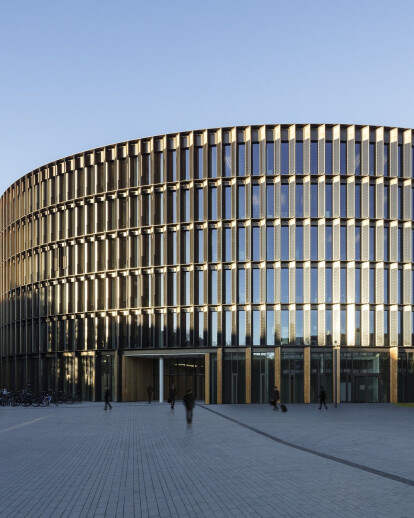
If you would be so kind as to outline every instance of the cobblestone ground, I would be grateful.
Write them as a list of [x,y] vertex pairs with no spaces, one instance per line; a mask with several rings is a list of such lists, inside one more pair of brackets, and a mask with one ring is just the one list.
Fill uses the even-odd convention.
[[[48,408],[0,408],[0,513],[1,517],[240,517],[346,517],[350,516],[387,517],[412,517],[414,506],[414,409],[383,405],[344,405],[320,413],[315,406],[291,405],[287,414],[274,413],[269,405],[196,406],[192,427],[186,426],[183,405],[178,402],[173,412],[167,404],[114,404],[111,411],[103,411],[103,404],[84,403],[80,405]],[[291,445],[276,442],[273,438],[281,439]],[[325,458],[314,453],[331,456]]]

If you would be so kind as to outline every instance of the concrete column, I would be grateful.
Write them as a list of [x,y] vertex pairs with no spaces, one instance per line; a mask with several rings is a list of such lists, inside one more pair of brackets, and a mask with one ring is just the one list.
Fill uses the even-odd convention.
[[163,393],[164,395],[164,358],[160,356],[159,361],[159,402],[162,403],[164,402]]

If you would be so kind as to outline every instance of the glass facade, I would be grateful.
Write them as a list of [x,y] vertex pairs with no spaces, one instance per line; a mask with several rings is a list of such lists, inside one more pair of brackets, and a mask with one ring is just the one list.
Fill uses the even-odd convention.
[[[314,401],[321,382],[332,400],[326,373],[333,374],[328,360],[334,346],[340,346],[341,363],[348,348],[379,348],[389,355],[391,347],[414,348],[414,272],[413,268],[414,232],[413,138],[411,129],[324,125],[271,125],[217,129],[161,136],[99,148],[59,160],[28,173],[9,188],[0,199],[2,255],[1,270],[1,379],[4,386],[18,389],[30,384],[40,387],[52,381],[56,388],[75,387],[88,398],[100,398],[107,356],[111,357],[118,393],[122,392],[122,357],[147,351],[188,349],[213,355],[216,349],[240,348],[226,370],[219,365],[216,372],[238,374],[244,390],[223,383],[222,401],[246,401],[246,382],[250,379],[252,401],[265,402],[275,378],[279,380],[287,401]],[[312,358],[299,369],[300,355],[307,345],[329,348],[326,358]],[[410,368],[398,369],[398,398],[410,399]],[[377,401],[395,399],[388,387],[391,377],[380,376]],[[364,399],[358,394],[355,380],[344,377],[346,400]],[[233,369],[233,361],[249,365],[256,374],[251,377]],[[274,353],[279,347],[297,349],[293,360]],[[260,387],[265,373],[269,390]],[[248,363],[244,355],[255,354]]]

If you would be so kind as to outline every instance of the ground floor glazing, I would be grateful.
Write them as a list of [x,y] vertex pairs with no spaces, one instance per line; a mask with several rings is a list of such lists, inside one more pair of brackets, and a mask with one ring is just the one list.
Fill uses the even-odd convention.
[[209,403],[268,403],[272,397],[274,385],[279,386],[282,403],[317,403],[322,385],[327,395],[327,401],[367,403],[384,402],[414,402],[414,349],[403,348],[333,348],[321,347],[287,348],[279,347],[274,349],[248,348],[221,348],[205,350],[133,351],[116,351],[30,355],[1,358],[1,386],[12,390],[31,389],[38,391],[51,389],[79,393],[83,400],[102,400],[106,386],[110,389],[114,401],[138,401],[147,399],[147,387],[150,382],[154,389],[153,398],[157,400],[167,400],[172,382],[177,388],[177,398],[181,399],[187,389],[191,389],[196,399]]

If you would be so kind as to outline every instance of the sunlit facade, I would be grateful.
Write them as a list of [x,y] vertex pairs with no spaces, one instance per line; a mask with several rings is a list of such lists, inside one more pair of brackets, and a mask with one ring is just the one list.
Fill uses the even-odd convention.
[[40,167],[15,182],[1,197],[1,385],[15,390],[28,387],[82,392],[83,398],[100,400],[107,385],[117,400],[145,400],[147,383],[153,383],[156,398],[166,397],[171,381],[177,383],[180,394],[190,385],[198,398],[210,403],[266,403],[276,383],[281,389],[281,399],[287,402],[315,402],[322,384],[330,401],[357,402],[414,401],[414,135],[411,129],[346,125],[295,125],[219,128],[143,138],[83,152]]

